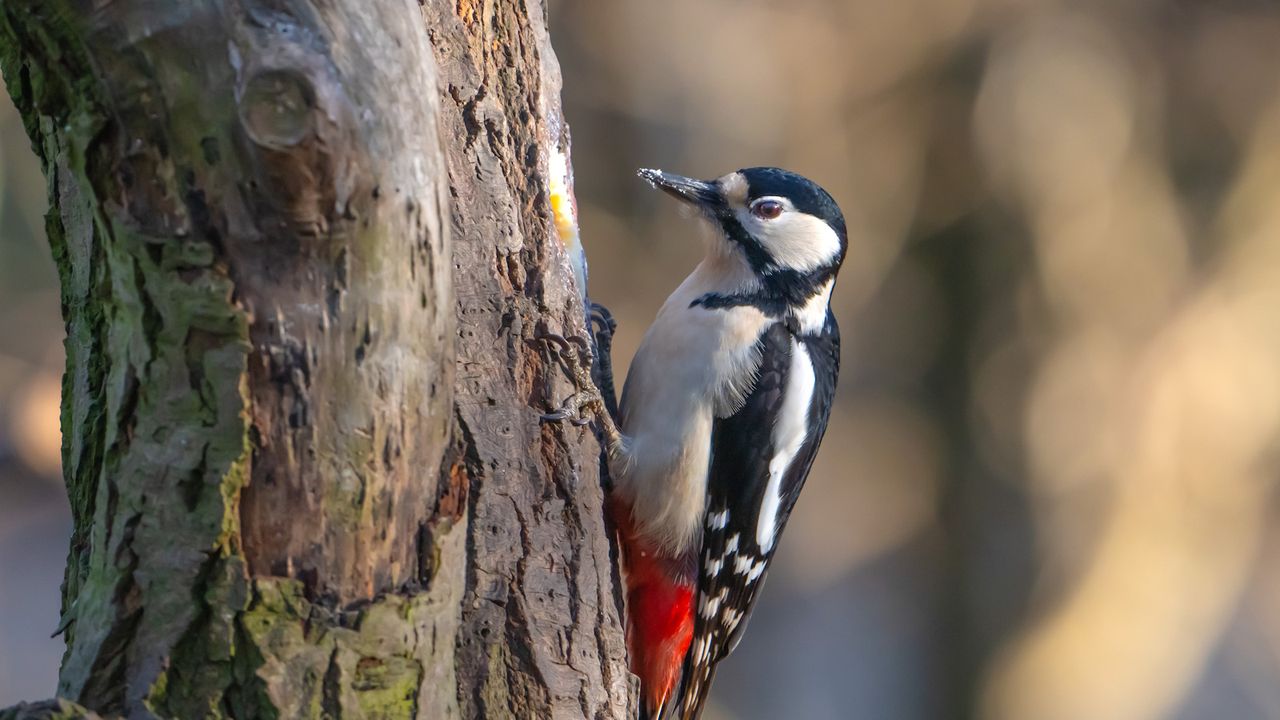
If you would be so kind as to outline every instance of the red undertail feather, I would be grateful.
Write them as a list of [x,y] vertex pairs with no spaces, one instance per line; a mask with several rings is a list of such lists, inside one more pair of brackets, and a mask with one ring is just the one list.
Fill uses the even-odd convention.
[[627,638],[632,671],[641,679],[646,710],[642,717],[654,718],[670,699],[671,694],[681,675],[683,663],[692,638],[694,585],[691,578],[684,578],[679,571],[680,563],[655,552],[652,545],[636,538],[631,524],[629,511],[615,503],[613,515],[618,525],[622,551],[627,597]]

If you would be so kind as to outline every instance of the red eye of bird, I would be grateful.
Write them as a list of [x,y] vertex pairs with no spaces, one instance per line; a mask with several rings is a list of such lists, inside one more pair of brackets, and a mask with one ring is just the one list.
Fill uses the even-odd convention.
[[783,209],[782,203],[772,200],[761,200],[751,206],[751,210],[752,214],[761,219],[772,219],[776,218],[782,213]]

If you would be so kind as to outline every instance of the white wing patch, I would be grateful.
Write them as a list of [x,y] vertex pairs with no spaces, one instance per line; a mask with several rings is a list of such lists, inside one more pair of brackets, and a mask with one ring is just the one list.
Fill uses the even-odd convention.
[[808,414],[816,383],[814,368],[808,352],[804,345],[793,339],[791,363],[784,392],[783,403],[773,429],[773,446],[776,452],[769,464],[769,477],[757,523],[756,542],[765,553],[769,552],[775,543],[777,516],[781,500],[781,482],[808,434]]

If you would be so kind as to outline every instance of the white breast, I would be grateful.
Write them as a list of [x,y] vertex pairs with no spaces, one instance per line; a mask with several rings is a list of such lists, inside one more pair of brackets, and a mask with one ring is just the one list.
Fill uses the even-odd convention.
[[617,491],[629,503],[640,534],[673,555],[695,543],[701,530],[710,458],[710,439],[713,420],[736,412],[754,384],[760,361],[757,341],[771,320],[751,306],[712,310],[689,305],[712,288],[718,278],[703,263],[666,302],[642,342],[626,380],[620,412],[621,430],[627,437],[627,457],[611,464]]

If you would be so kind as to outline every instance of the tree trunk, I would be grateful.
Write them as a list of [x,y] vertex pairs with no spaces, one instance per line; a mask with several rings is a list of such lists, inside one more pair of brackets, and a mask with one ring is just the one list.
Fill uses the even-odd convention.
[[634,714],[610,544],[604,524],[596,437],[582,430],[540,425],[537,414],[572,387],[535,338],[538,328],[582,334],[585,317],[571,254],[559,240],[550,201],[552,155],[568,148],[559,105],[559,76],[540,1],[351,0],[143,1],[15,0],[0,7],[0,65],[45,169],[52,206],[46,224],[61,278],[67,354],[62,413],[64,470],[75,521],[63,593],[64,656],[56,702],[14,707],[0,717],[41,717],[624,718]]

